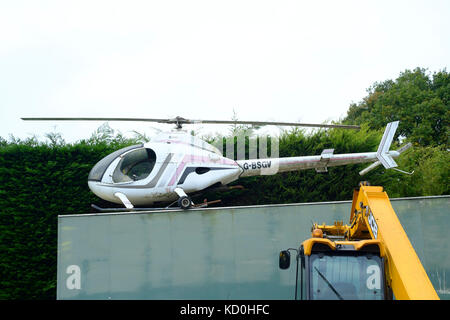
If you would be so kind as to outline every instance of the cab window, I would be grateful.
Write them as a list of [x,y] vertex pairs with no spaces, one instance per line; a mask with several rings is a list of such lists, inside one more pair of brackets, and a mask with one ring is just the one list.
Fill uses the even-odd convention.
[[140,149],[131,151],[125,154],[120,161],[115,170],[113,174],[113,180],[115,183],[119,183],[142,180],[149,176],[154,167],[156,160],[156,156],[155,152],[151,149],[147,148],[142,148]]
[[320,253],[311,255],[310,263],[311,281],[311,298],[321,300],[336,300],[341,299],[360,300],[380,300],[384,298],[381,258],[375,255],[332,255]]

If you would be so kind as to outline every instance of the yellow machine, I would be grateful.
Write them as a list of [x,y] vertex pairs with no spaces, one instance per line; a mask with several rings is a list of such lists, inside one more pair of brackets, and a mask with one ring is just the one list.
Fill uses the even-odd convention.
[[[367,182],[363,182],[354,192],[349,226],[337,221],[332,225],[313,225],[311,238],[304,241],[298,249],[289,249],[280,252],[279,267],[286,270],[290,264],[290,250],[296,250],[297,269],[295,297],[309,300],[356,299],[381,300],[385,299],[412,300],[435,300],[439,298],[392,207],[388,196],[381,186],[369,186]],[[298,297],[298,284],[300,284],[300,296]]]

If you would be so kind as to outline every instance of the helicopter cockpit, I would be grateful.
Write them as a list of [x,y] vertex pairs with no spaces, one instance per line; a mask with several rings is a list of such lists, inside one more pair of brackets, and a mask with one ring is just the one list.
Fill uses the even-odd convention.
[[156,162],[156,156],[155,152],[151,149],[147,148],[139,148],[139,149],[131,151],[125,154],[120,161],[114,170],[112,178],[114,183],[119,183],[124,182],[135,181],[144,179],[149,176]]
[[143,144],[138,144],[120,149],[112,153],[99,161],[92,169],[89,174],[88,179],[90,181],[102,181],[103,175],[111,164],[121,155],[121,159],[117,165],[113,172],[112,177],[114,183],[120,183],[140,180],[146,178],[151,172],[156,162],[156,153],[151,149],[147,148],[143,148]]

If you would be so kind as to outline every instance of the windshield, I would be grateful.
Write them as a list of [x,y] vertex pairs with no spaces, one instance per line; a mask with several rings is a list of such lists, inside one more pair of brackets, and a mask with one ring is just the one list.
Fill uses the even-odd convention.
[[323,300],[379,300],[384,298],[384,291],[382,279],[382,272],[381,257],[372,254],[350,255],[331,255],[320,253],[318,254],[312,254],[310,261],[311,286],[310,291],[312,299]]
[[123,156],[116,168],[113,174],[113,181],[117,183],[133,181],[141,180],[147,177],[151,172],[155,164],[156,160],[156,156],[155,152],[151,149],[147,148],[142,148],[140,149],[131,151]]
[[138,145],[135,145],[123,148],[116,151],[110,154],[99,161],[91,170],[89,174],[88,179],[90,181],[101,181],[104,174],[106,170],[109,166],[117,157],[126,152],[133,149],[139,148],[143,146],[142,144]]

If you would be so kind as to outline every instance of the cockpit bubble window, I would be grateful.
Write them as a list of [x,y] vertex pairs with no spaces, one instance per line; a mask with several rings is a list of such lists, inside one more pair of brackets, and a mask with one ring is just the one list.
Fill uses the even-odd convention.
[[89,174],[88,179],[90,181],[101,181],[104,174],[107,169],[112,162],[118,157],[122,154],[127,152],[128,151],[133,149],[137,149],[143,147],[143,143],[138,145],[134,145],[123,148],[116,151],[110,154],[99,161],[91,170]]
[[119,183],[142,180],[149,176],[156,162],[156,156],[155,152],[151,149],[147,148],[143,148],[136,150],[134,150],[124,155],[118,164],[113,174],[113,182]]

